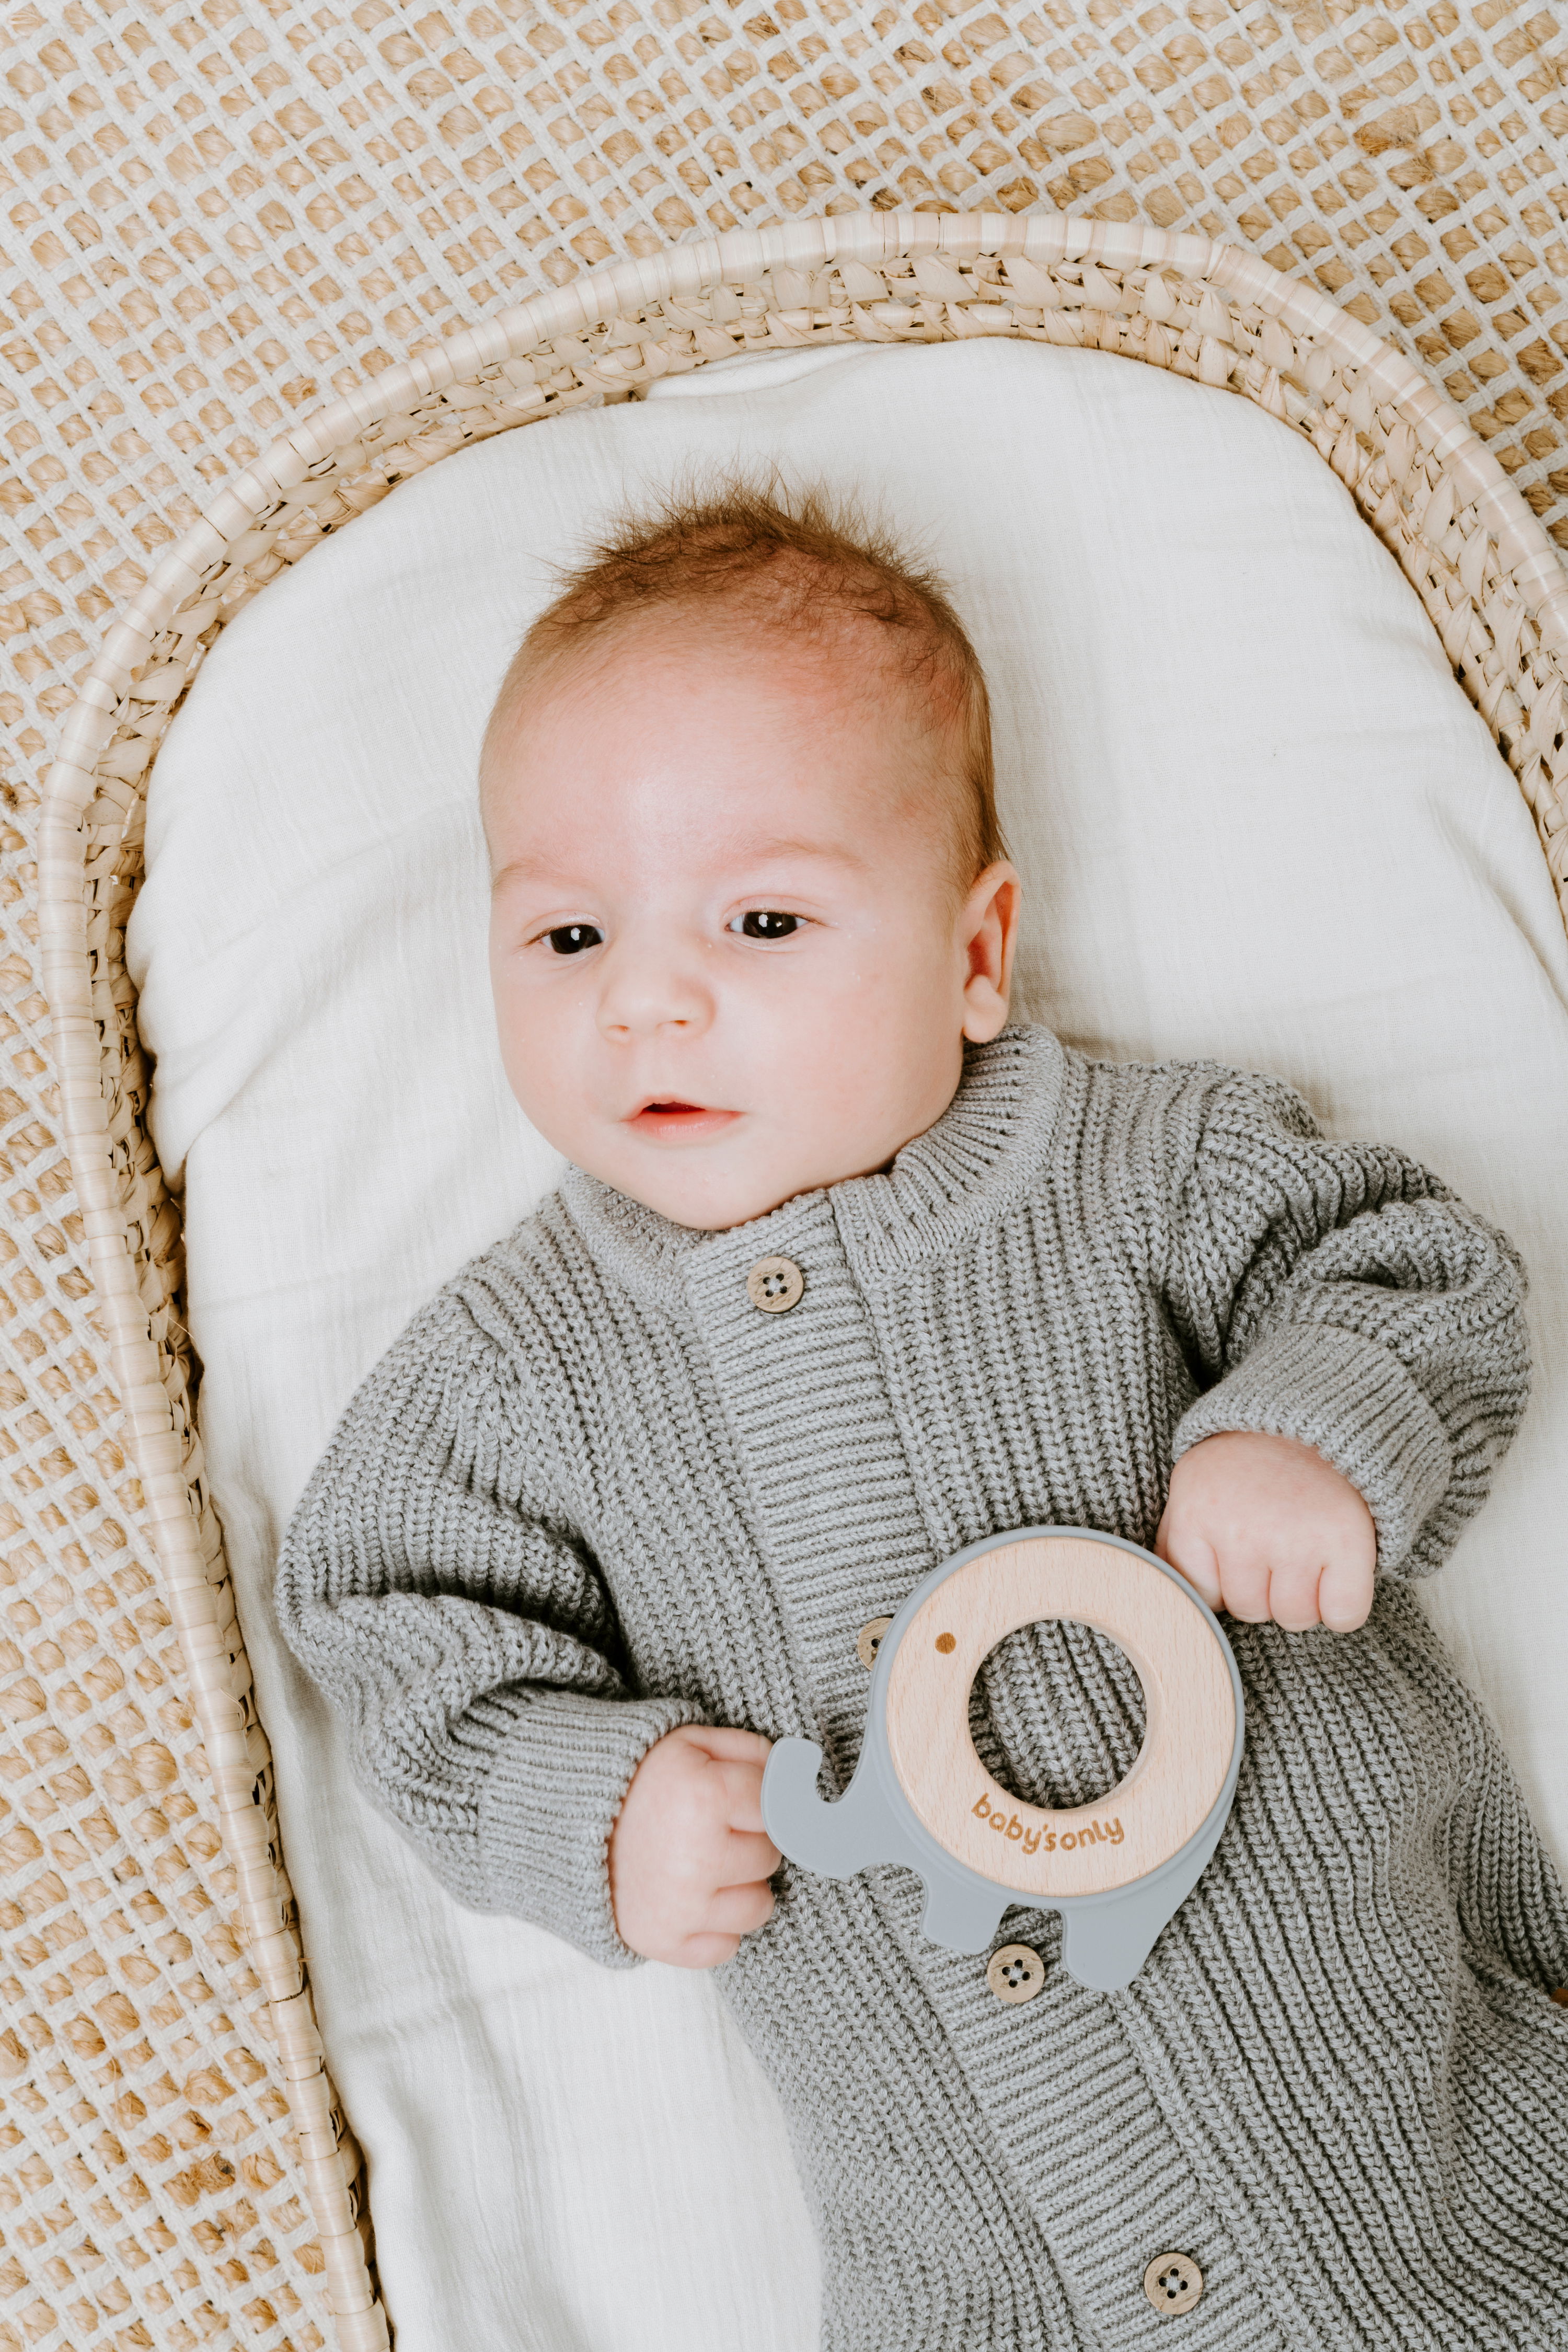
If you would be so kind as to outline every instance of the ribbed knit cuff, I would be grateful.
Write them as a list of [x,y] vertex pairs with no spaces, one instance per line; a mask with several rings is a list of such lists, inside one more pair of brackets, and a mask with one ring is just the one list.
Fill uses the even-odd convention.
[[616,1931],[610,1897],[607,1854],[609,1836],[633,1775],[649,1748],[676,1727],[704,1720],[700,1708],[679,1698],[612,1700],[569,1691],[530,1692],[487,1777],[479,1797],[479,1854],[487,1900],[491,1907],[542,1926],[606,1966],[627,1967],[637,1962]]
[[1439,1416],[1404,1365],[1387,1348],[1338,1327],[1315,1323],[1287,1326],[1269,1332],[1182,1417],[1174,1433],[1174,1457],[1218,1433],[1250,1432],[1284,1436],[1315,1447],[1361,1492],[1375,1522],[1380,1571],[1394,1570],[1406,1558],[1425,1521],[1446,1490],[1451,1473],[1451,1453]]

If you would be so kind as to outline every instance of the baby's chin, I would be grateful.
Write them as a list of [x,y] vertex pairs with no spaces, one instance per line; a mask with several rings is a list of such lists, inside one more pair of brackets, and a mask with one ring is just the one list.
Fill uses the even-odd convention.
[[595,1169],[601,1180],[674,1223],[700,1232],[722,1232],[763,1218],[803,1192],[816,1190],[822,1180],[793,1181],[776,1169],[765,1176],[742,1170],[724,1171],[684,1165],[672,1154],[652,1166],[640,1159],[612,1172]]
[[568,1149],[567,1155],[597,1179],[677,1224],[701,1232],[722,1232],[765,1216],[793,1199],[869,1171],[864,1152],[803,1148],[799,1139],[784,1139],[771,1127],[754,1130],[744,1114],[728,1114],[722,1121],[694,1118],[684,1139],[675,1119],[650,1122],[648,1132],[637,1133],[638,1122],[622,1123],[610,1138],[596,1138],[580,1155]]

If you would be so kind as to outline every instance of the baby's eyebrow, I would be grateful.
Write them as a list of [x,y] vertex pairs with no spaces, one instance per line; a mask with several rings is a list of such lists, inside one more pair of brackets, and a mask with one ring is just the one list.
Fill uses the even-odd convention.
[[847,845],[783,837],[735,845],[731,854],[742,862],[802,857],[864,867],[869,862]]
[[563,862],[546,854],[531,854],[525,850],[510,858],[492,874],[490,886],[492,896],[509,883],[516,881],[547,885],[573,891],[589,883],[590,877],[578,866]]
[[[721,853],[726,861],[743,866],[801,858],[866,869],[870,862],[847,845],[818,842],[804,838],[774,837],[757,842],[744,842],[722,845]],[[550,859],[523,854],[511,859],[491,877],[492,896],[513,880],[530,881],[577,879]]]
[[492,896],[510,881],[516,879],[536,879],[548,877],[556,871],[547,861],[524,856],[510,860],[493,874],[491,880]]

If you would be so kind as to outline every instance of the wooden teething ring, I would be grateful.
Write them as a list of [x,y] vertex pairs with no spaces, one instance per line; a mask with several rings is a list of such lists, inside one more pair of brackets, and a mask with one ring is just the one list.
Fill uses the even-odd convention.
[[[921,1605],[889,1660],[885,1706],[889,1745],[897,1778],[917,1816],[942,1848],[982,1875],[1037,1899],[1110,1893],[1168,1862],[1200,1829],[1223,1790],[1235,1745],[1237,1710],[1228,1660],[1205,1615],[1170,1577],[1152,1574],[1146,1559],[1127,1549],[1079,1535],[1048,1535],[1005,1543],[965,1560]],[[1146,1702],[1145,1740],[1128,1776],[1102,1800],[1058,1811],[1028,1805],[1006,1793],[980,1763],[969,1730],[969,1693],[977,1670],[998,1641],[1033,1622],[1065,1618],[1085,1622],[1121,1646],[1139,1674]]]
[[[768,1759],[762,1793],[764,1825],[784,1856],[808,1871],[841,1879],[879,1862],[911,1867],[926,1885],[921,1934],[953,1951],[984,1949],[1010,1901],[1047,1906],[1063,1913],[1063,1967],[1082,1982],[1108,1991],[1128,1985],[1212,1858],[1227,1819],[1242,1758],[1243,1706],[1239,1673],[1222,1629],[1184,1580],[1151,1554],[1121,1538],[1085,1529],[1027,1528],[995,1536],[952,1556],[918,1584],[884,1633],[876,1657],[862,1750],[847,1790],[826,1802],[817,1785],[822,1748],[803,1738],[780,1739]],[[1089,1804],[1057,1811],[1013,1799],[982,1767],[969,1731],[969,1695],[975,1674],[997,1642],[1030,1622],[1067,1617],[1089,1624],[1121,1646],[1141,1677],[1146,1700],[1146,1738],[1131,1772],[1110,1793]]]

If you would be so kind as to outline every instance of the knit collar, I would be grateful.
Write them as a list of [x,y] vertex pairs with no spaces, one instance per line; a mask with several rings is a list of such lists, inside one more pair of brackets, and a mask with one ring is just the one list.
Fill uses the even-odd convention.
[[1061,1097],[1068,1055],[1053,1033],[1036,1025],[1012,1024],[989,1045],[966,1047],[963,1077],[950,1107],[931,1127],[903,1148],[885,1172],[853,1179],[795,1199],[742,1225],[714,1233],[684,1227],[574,1167],[568,1170],[560,1190],[568,1213],[594,1255],[636,1295],[670,1308],[679,1304],[696,1255],[752,1259],[783,1250],[784,1229],[796,1227],[802,1208],[826,1203],[836,1221],[847,1253],[862,1279],[941,1257],[964,1236],[1005,1213],[1028,1186],[1050,1141]]

